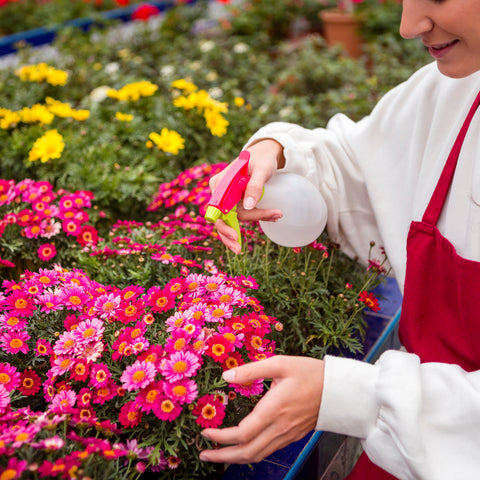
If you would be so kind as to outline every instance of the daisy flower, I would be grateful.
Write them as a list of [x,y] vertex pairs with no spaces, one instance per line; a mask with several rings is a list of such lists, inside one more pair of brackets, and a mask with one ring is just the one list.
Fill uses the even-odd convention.
[[3,302],[3,306],[9,311],[11,315],[22,317],[27,317],[31,316],[36,308],[32,297],[27,294],[21,290],[13,290],[10,294]]
[[188,351],[174,352],[169,358],[168,356],[161,368],[161,372],[167,380],[172,382],[194,376],[201,365],[200,364],[199,357],[193,353]]
[[11,365],[7,363],[0,363],[0,386],[3,386],[8,392],[12,391],[18,387],[20,383],[20,375],[16,369]]
[[196,398],[198,394],[198,390],[197,385],[195,381],[190,379],[183,379],[183,380],[175,382],[168,383],[167,381],[165,384],[165,392],[168,397],[173,399],[180,404],[189,404],[193,402]]
[[150,412],[160,396],[163,392],[164,387],[162,381],[153,381],[146,387],[139,392],[135,400],[140,406],[142,410],[146,413]]
[[147,293],[147,305],[151,307],[152,312],[163,312],[172,308],[175,304],[175,299],[173,295],[159,287],[154,286],[149,289]]
[[40,246],[37,251],[37,254],[40,259],[41,260],[46,262],[49,261],[56,256],[57,253],[55,245],[52,243],[47,243],[40,245]]
[[24,460],[19,460],[14,457],[10,457],[8,461],[6,468],[2,472],[1,476],[6,479],[18,479],[22,477],[22,473],[27,469],[28,462]]
[[0,335],[0,347],[6,352],[10,354],[25,353],[29,352],[29,348],[26,342],[30,337],[26,331],[12,331],[6,332]]
[[67,331],[60,334],[58,339],[53,346],[53,350],[56,355],[64,355],[73,354],[75,350],[75,346],[77,345],[77,340],[74,338],[73,331]]
[[61,300],[64,304],[66,308],[77,311],[81,311],[89,299],[89,297],[85,292],[84,288],[74,286],[72,287],[66,287],[61,293]]
[[51,292],[46,292],[36,297],[35,302],[40,308],[40,311],[44,313],[49,313],[53,311],[57,311],[62,309],[63,307],[59,296]]
[[9,393],[5,387],[1,384],[0,385],[0,414],[6,413],[5,412],[10,404],[10,398]]
[[132,365],[127,367],[121,376],[120,380],[124,388],[129,391],[142,389],[152,382],[156,374],[156,368],[151,362],[137,361]]
[[43,339],[38,339],[36,343],[35,351],[36,355],[41,356],[47,356],[54,352],[50,344],[47,340]]
[[245,384],[229,384],[230,387],[233,387],[236,392],[244,396],[248,397],[252,396],[259,395],[263,392],[264,388],[262,379],[257,379],[259,380],[254,380]]
[[101,363],[97,363],[92,366],[90,372],[90,380],[89,384],[97,388],[105,386],[108,380],[111,376],[111,373],[107,365]]
[[209,394],[210,395],[205,395],[199,399],[195,407],[192,411],[192,414],[197,417],[195,422],[204,428],[215,428],[220,426],[225,416],[225,405],[215,395]]
[[22,395],[28,396],[36,394],[40,389],[41,385],[41,379],[39,375],[33,370],[25,369],[23,373],[20,374],[20,383],[18,389]]
[[120,296],[112,293],[110,294],[103,295],[96,299],[94,306],[94,310],[101,318],[105,319],[109,319],[114,317],[118,308],[120,304]]
[[54,396],[51,402],[49,407],[51,411],[58,414],[67,413],[71,413],[76,402],[76,393],[72,390],[62,390]]
[[233,344],[222,335],[217,334],[207,339],[207,349],[206,354],[218,362],[223,362],[234,349]]
[[181,405],[164,395],[161,395],[157,402],[153,406],[152,411],[160,420],[167,421],[172,421],[176,419],[181,413],[182,409]]
[[34,439],[36,435],[41,429],[41,427],[34,425],[17,425],[13,438],[11,440],[12,442],[11,446],[16,449],[22,447],[23,445],[31,443]]
[[143,415],[138,405],[132,401],[127,402],[121,407],[119,415],[119,421],[125,428],[129,428],[137,426],[140,422]]
[[99,341],[102,337],[105,328],[103,323],[100,319],[92,318],[93,319],[88,319],[79,323],[77,327],[73,332],[73,336],[76,341],[80,344],[95,342]]

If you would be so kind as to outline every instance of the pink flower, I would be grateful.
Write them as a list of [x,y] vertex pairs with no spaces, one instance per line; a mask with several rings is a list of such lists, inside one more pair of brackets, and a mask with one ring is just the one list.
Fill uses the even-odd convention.
[[172,421],[176,419],[181,414],[182,408],[180,405],[171,399],[164,395],[161,395],[160,397],[154,405],[152,410],[155,415],[161,420],[166,421]]
[[201,365],[198,357],[194,353],[186,351],[174,352],[170,357],[166,359],[164,364],[161,368],[161,373],[165,376],[167,380],[172,382],[194,376]]
[[5,387],[1,384],[0,385],[0,413],[4,413],[9,405],[10,405],[10,398],[9,393]]
[[73,331],[66,331],[61,334],[58,339],[55,343],[53,347],[53,351],[54,351],[56,355],[62,355],[73,354],[75,350],[75,346],[77,345],[77,340],[74,338]]
[[38,248],[37,253],[38,257],[43,261],[48,261],[55,257],[57,253],[55,246],[53,243],[46,243],[44,244],[43,244]]
[[89,297],[86,293],[83,288],[79,287],[67,287],[62,291],[61,295],[61,299],[64,304],[66,308],[73,310],[80,311],[82,310],[84,305],[89,299]]
[[7,331],[0,335],[0,345],[4,351],[10,354],[25,353],[29,352],[29,348],[26,342],[30,337],[26,331],[18,331],[20,332],[11,331],[9,332]]
[[120,304],[120,296],[112,293],[111,294],[101,295],[95,302],[94,307],[94,311],[102,318],[106,319],[114,317],[118,308]]
[[108,380],[111,376],[111,373],[107,365],[101,363],[97,363],[92,365],[90,373],[90,384],[97,388],[105,386]]
[[263,380],[259,379],[260,380],[255,380],[246,384],[230,384],[229,386],[234,388],[236,392],[248,397],[252,396],[259,395],[263,392],[264,387],[263,386]]
[[85,343],[95,342],[99,341],[102,337],[104,330],[104,326],[102,320],[95,318],[91,318],[93,319],[88,319],[79,323],[77,327],[73,332],[73,336],[76,341],[80,344]]
[[225,415],[225,405],[214,395],[209,394],[201,397],[192,412],[193,415],[197,416],[196,423],[205,428],[215,428],[221,425]]
[[136,390],[144,388],[153,381],[156,374],[155,366],[151,362],[137,361],[132,365],[127,367],[123,373],[120,379],[124,388],[129,391]]
[[198,392],[197,385],[194,380],[188,379],[184,379],[176,382],[169,383],[165,383],[165,392],[167,396],[175,400],[180,404],[189,404],[193,402],[197,396]]
[[54,412],[59,414],[64,413],[69,413],[73,411],[73,408],[76,402],[76,393],[72,390],[62,390],[54,396],[51,402],[50,406],[50,410]]
[[[17,460],[14,456],[8,460],[7,466],[3,472],[2,477],[4,473],[6,478],[15,479],[20,479],[22,476],[22,474],[26,469],[28,465],[27,461],[23,460]],[[8,478],[6,475],[9,475]]]
[[142,412],[139,407],[139,405],[132,401],[128,401],[121,408],[119,416],[119,420],[122,425],[126,428],[137,426],[139,424],[142,417]]
[[84,246],[95,245],[98,243],[98,233],[94,226],[86,225],[81,227],[80,231],[77,235],[77,241],[80,245]]
[[64,307],[61,303],[60,297],[51,292],[47,292],[37,296],[35,300],[35,303],[40,306],[40,311],[44,313],[49,313],[53,311],[57,311],[62,309]]
[[33,300],[31,296],[20,290],[14,290],[3,302],[4,307],[9,311],[11,315],[22,317],[27,317],[31,316],[36,308]]
[[162,381],[153,381],[145,388],[140,391],[137,396],[135,401],[139,404],[142,410],[147,413],[151,411],[155,403],[162,393],[164,388]]
[[16,369],[16,368],[7,363],[0,363],[0,386],[3,386],[8,392],[12,391],[17,388],[20,383],[20,375]]

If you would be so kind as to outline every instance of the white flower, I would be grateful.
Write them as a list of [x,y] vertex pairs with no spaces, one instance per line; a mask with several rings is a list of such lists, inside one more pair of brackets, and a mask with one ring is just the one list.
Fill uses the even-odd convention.
[[211,97],[215,99],[221,98],[223,95],[223,90],[219,87],[213,87],[213,88],[208,91],[208,92],[210,96]]
[[110,87],[106,86],[100,86],[93,89],[90,93],[90,97],[92,101],[96,102],[100,102],[107,98],[107,93],[110,89]]
[[172,76],[175,72],[175,67],[171,65],[164,65],[160,70],[160,74],[165,77],[167,77]]
[[207,40],[203,42],[201,42],[200,46],[200,50],[203,52],[207,52],[215,48],[215,43],[211,40]]
[[234,45],[233,50],[234,52],[239,54],[247,52],[249,50],[249,46],[246,44],[241,42]]

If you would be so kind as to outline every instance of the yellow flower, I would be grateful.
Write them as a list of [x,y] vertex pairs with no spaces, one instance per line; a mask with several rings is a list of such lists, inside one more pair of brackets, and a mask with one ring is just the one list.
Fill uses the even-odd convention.
[[107,95],[112,98],[123,101],[137,101],[140,97],[144,97],[151,96],[158,90],[158,86],[148,81],[142,81],[138,82],[134,82],[126,85],[119,90],[111,89],[107,91]]
[[21,122],[21,117],[19,113],[17,112],[6,109],[1,109],[0,116],[0,128],[5,129],[16,126],[17,124]]
[[46,102],[48,106],[48,110],[58,117],[65,118],[73,118],[79,121],[83,121],[89,118],[90,112],[87,110],[76,110],[72,108],[69,104],[61,102],[50,97],[46,97]]
[[[149,139],[157,146],[157,148],[163,151],[171,153],[175,155],[179,153],[179,150],[184,149],[184,140],[181,135],[174,131],[168,130],[167,128],[163,128],[160,134],[153,132],[149,135]],[[147,140],[147,147],[149,146],[149,142]]]
[[59,70],[52,67],[43,62],[35,65],[29,65],[21,67],[14,72],[23,81],[37,82],[39,83],[44,81],[54,86],[61,85],[65,85],[68,79],[68,73],[62,70]]
[[29,161],[34,161],[40,159],[42,163],[44,163],[51,159],[60,158],[60,157],[65,145],[62,137],[56,129],[47,131],[42,137],[37,139],[29,153]]
[[120,121],[125,122],[130,122],[132,119],[133,121],[134,116],[130,114],[126,114],[121,112],[116,112],[115,114],[115,118]]
[[234,100],[235,105],[238,107],[242,107],[245,103],[245,99],[241,97],[235,97]]
[[207,127],[210,131],[212,135],[221,137],[226,133],[229,123],[217,110],[205,109],[204,115],[206,122]]
[[185,92],[185,93],[189,93],[193,92],[197,90],[197,86],[191,82],[187,80],[183,79],[179,79],[172,82],[171,85],[174,88],[176,88]]
[[18,112],[20,116],[23,123],[39,123],[44,125],[49,124],[54,120],[54,116],[46,106],[41,104],[34,104],[31,108],[25,107]]

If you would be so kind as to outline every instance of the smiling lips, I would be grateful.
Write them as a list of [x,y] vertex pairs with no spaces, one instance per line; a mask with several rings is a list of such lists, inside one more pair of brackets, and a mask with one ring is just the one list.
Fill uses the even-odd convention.
[[437,59],[442,57],[448,53],[458,42],[457,38],[453,41],[446,43],[434,45],[426,45],[428,49],[430,54],[435,58]]

